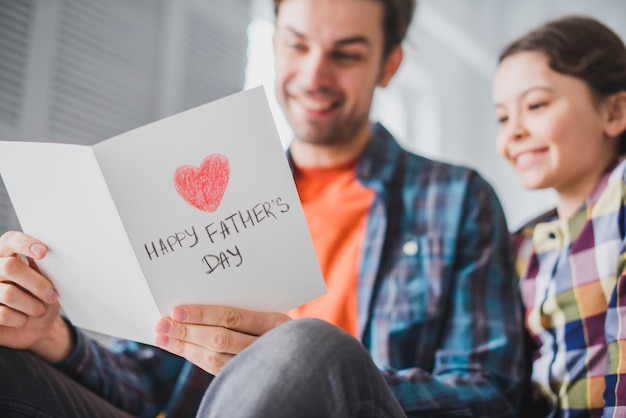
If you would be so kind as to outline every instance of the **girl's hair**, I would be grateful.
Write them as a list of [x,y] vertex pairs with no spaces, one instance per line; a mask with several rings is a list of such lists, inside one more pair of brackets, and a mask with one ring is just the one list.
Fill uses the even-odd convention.
[[[547,22],[514,41],[504,48],[499,57],[499,62],[512,55],[520,52],[531,51],[543,53],[548,59],[549,66],[554,71],[581,79],[588,85],[593,95],[599,100],[621,91],[626,91],[626,47],[620,37],[604,24],[590,17],[582,16],[569,16]],[[620,134],[618,154],[626,154],[626,130]]]

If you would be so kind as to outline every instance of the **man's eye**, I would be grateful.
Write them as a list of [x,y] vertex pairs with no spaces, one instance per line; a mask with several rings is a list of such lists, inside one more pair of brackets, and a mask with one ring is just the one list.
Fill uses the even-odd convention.
[[356,61],[360,60],[360,55],[352,53],[340,52],[335,52],[333,55],[336,60],[341,61]]

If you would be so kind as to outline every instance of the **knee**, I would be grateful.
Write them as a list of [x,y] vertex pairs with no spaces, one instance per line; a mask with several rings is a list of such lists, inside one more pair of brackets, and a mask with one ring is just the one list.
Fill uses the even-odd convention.
[[278,340],[284,339],[287,342],[294,345],[303,345],[316,344],[323,341],[343,342],[347,344],[358,343],[354,338],[339,328],[323,320],[312,318],[303,318],[287,322],[273,330],[271,337]]
[[15,394],[18,393],[30,393],[33,385],[37,378],[36,371],[44,367],[49,367],[41,360],[30,352],[3,347],[0,347],[0,376],[11,377],[4,379],[0,379],[0,394],[5,395],[9,393]]
[[285,323],[264,336],[261,340],[267,337],[264,344],[268,349],[281,347],[281,358],[286,359],[290,358],[309,359],[313,364],[318,359],[325,362],[334,361],[348,363],[359,359],[370,358],[368,351],[357,339],[330,323],[315,318],[302,318]]
[[0,346],[0,374],[5,375],[9,373],[13,376],[19,371],[21,371],[23,363],[28,360],[25,359],[31,355],[25,351],[8,348]]

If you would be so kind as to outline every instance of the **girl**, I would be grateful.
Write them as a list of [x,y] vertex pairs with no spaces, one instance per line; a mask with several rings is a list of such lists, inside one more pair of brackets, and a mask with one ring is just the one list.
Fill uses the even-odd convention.
[[500,126],[497,137],[497,148],[518,174],[524,187],[529,189],[552,188],[558,193],[557,207],[535,219],[514,235],[520,284],[526,308],[526,326],[535,343],[532,377],[536,398],[550,403],[550,417],[626,417],[626,160],[622,156],[626,148],[626,48],[620,38],[607,27],[593,18],[573,16],[548,22],[513,42],[502,51],[493,84],[495,107]]

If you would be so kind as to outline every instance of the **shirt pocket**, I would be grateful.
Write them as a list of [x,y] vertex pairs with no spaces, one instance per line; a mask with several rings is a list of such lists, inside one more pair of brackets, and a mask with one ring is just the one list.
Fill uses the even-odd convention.
[[453,246],[453,240],[441,234],[430,234],[424,235],[406,235],[398,242],[392,253],[392,262],[388,266],[387,271],[381,281],[373,313],[379,318],[386,318],[396,327],[402,327],[408,324],[421,323],[432,320],[441,316],[444,300],[444,282],[451,265]]

